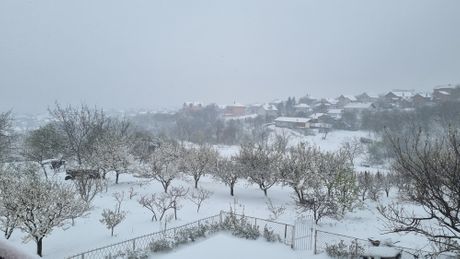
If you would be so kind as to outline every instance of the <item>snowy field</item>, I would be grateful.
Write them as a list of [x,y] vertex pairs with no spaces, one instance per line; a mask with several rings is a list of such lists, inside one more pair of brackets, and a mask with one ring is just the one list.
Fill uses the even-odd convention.
[[[109,175],[110,183],[107,192],[102,192],[95,198],[93,210],[85,217],[76,219],[75,226],[62,229],[57,229],[48,237],[44,239],[43,250],[44,258],[63,258],[89,250],[146,234],[159,231],[162,226],[159,222],[151,222],[151,213],[140,205],[136,200],[143,194],[150,194],[163,192],[162,186],[158,182],[150,181],[127,174],[121,174],[119,184],[114,184],[114,175]],[[194,204],[186,199],[181,202],[182,207],[178,212],[178,220],[169,222],[167,227],[179,226],[209,216],[216,215],[222,210],[228,211],[230,206],[236,207],[237,211],[251,216],[268,219],[270,213],[267,207],[267,198],[256,185],[252,185],[245,181],[239,181],[235,187],[235,197],[230,196],[228,187],[210,177],[203,177],[199,183],[199,187],[212,191],[211,199],[205,201],[198,214]],[[171,259],[180,258],[268,258],[299,258],[299,254],[294,252],[286,245],[269,243],[261,240],[251,241],[236,238],[223,234],[219,234],[209,239],[203,240],[193,245],[183,247],[169,254],[164,254],[157,258]],[[402,236],[394,234],[382,235],[383,227],[377,211],[375,202],[368,201],[362,207],[349,214],[341,221],[326,219],[320,223],[319,229],[362,238],[390,239],[393,243],[397,242],[401,246],[420,248],[427,246],[424,238],[411,235]],[[280,216],[277,221],[294,224],[296,220],[305,216],[296,210],[291,188],[277,185],[268,190],[268,196],[275,206],[286,206],[286,212]],[[112,238],[109,230],[100,222],[102,209],[113,209],[116,204],[112,194],[124,192],[125,196],[121,209],[127,211],[126,220],[115,228],[115,234]],[[307,136],[302,139],[319,146],[325,150],[333,150],[339,147],[341,143],[353,137],[368,136],[366,132],[353,132],[338,131],[330,132],[325,140],[318,136]],[[22,243],[22,234],[17,229],[11,238],[12,244],[33,254],[35,247],[35,242]],[[173,181],[172,186],[180,186],[193,189],[193,179],[184,177]],[[224,155],[230,156],[238,151],[237,147],[218,146],[219,151]],[[128,193],[131,188],[138,194],[131,199],[128,198]],[[291,141],[301,141],[303,136],[297,136]],[[63,177],[62,173],[54,177]],[[308,251],[308,255],[312,256],[312,251]]]

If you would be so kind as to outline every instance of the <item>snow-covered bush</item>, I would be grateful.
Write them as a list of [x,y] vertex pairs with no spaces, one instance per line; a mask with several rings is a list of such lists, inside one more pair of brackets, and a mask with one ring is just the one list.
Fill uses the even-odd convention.
[[274,230],[269,229],[266,225],[264,228],[263,234],[263,238],[264,237],[266,241],[271,242],[281,242],[281,237],[277,234],[274,233]]
[[164,252],[172,250],[175,246],[175,242],[174,241],[167,238],[161,238],[150,243],[149,245],[150,251],[155,252]]
[[257,225],[253,225],[249,223],[244,215],[239,218],[238,219],[237,215],[232,212],[230,212],[226,217],[223,222],[222,225],[222,229],[225,230],[230,231],[233,235],[242,238],[251,239],[256,240],[260,235],[259,227]]
[[146,259],[150,256],[149,255],[147,251],[134,251],[128,250],[126,254],[126,259]]
[[327,254],[331,257],[336,258],[358,258],[364,252],[364,248],[356,241],[358,240],[353,240],[350,245],[345,244],[344,240],[342,240],[338,243],[334,244],[326,244],[326,248],[325,250]]
[[99,219],[101,223],[105,224],[108,229],[111,230],[111,236],[113,236],[114,230],[114,228],[118,225],[124,220],[126,216],[126,212],[124,211],[119,211],[117,208],[116,210],[104,209],[102,213],[102,219]]

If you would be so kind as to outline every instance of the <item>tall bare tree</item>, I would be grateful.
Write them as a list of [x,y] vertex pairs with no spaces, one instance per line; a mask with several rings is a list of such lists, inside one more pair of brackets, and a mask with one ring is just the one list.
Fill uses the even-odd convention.
[[141,163],[141,168],[138,173],[139,177],[149,178],[159,182],[162,186],[166,194],[168,192],[168,188],[173,180],[178,177],[179,173],[180,161],[180,157],[181,147],[176,143],[172,141],[168,140],[163,140],[155,150],[151,152],[145,161]]
[[392,150],[395,155],[393,167],[397,178],[406,183],[401,195],[403,199],[423,208],[423,213],[417,213],[412,211],[402,204],[391,204],[387,206],[382,206],[378,209],[387,220],[387,229],[392,232],[411,232],[423,235],[436,244],[441,251],[449,251],[460,252],[460,152],[460,137],[458,129],[449,128],[441,135],[433,135],[420,129],[411,135],[407,135],[403,138],[396,136],[389,132]]
[[202,176],[212,171],[215,167],[216,162],[218,154],[213,148],[208,145],[202,144],[197,147],[192,147],[184,151],[181,169],[187,174],[193,177],[195,189],[199,188],[198,187],[198,183]]
[[50,123],[43,126],[38,129],[31,131],[26,137],[23,148],[23,154],[28,160],[36,162],[40,165],[43,171],[46,178],[48,177],[45,165],[46,165],[45,160],[55,158],[61,157],[63,154],[65,145],[63,136],[58,130],[54,124]]
[[235,157],[229,158],[231,159],[219,157],[217,160],[216,165],[214,172],[213,177],[217,179],[229,187],[231,196],[234,196],[234,187],[237,182],[242,176],[242,167],[238,162]]
[[91,162],[95,149],[94,147],[98,140],[102,137],[107,125],[108,121],[103,111],[96,108],[92,109],[85,105],[83,105],[79,108],[73,107],[71,106],[63,107],[56,103],[55,108],[49,110],[50,113],[57,122],[58,127],[63,133],[66,145],[66,157],[69,159],[73,159],[78,167],[84,167]]
[[12,119],[11,112],[7,112],[3,113],[0,113],[0,162],[4,161],[11,150],[12,140]]

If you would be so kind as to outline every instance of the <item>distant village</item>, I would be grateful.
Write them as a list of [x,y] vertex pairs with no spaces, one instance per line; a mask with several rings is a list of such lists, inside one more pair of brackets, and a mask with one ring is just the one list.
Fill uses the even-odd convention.
[[[245,104],[235,103],[218,107],[225,119],[242,119],[260,116],[268,118],[273,118],[272,122],[276,127],[296,129],[331,129],[340,121],[345,114],[353,114],[359,116],[365,112],[392,110],[398,110],[411,111],[418,107],[435,105],[436,103],[460,101],[460,85],[453,85],[449,84],[435,87],[431,93],[412,90],[393,90],[381,95],[375,95],[364,93],[357,95],[341,95],[336,98],[330,99],[316,99],[309,96],[302,97],[297,100],[289,97],[287,101],[279,100],[275,100],[267,103],[246,105]],[[198,111],[204,108],[203,104],[199,102],[185,102],[182,109],[189,112]]]

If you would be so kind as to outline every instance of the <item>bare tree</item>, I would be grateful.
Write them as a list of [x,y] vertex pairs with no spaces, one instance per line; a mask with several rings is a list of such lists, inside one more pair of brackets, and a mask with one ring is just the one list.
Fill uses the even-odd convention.
[[194,185],[197,190],[198,187],[198,183],[201,177],[207,173],[214,169],[215,162],[217,158],[217,153],[214,149],[207,145],[202,144],[198,148],[193,147],[184,151],[182,163],[181,167],[184,172],[185,173],[193,177],[194,181]]
[[142,165],[140,172],[138,174],[139,177],[149,178],[153,179],[157,181],[161,184],[163,188],[165,193],[167,194],[168,188],[173,180],[177,177],[179,173],[180,153],[180,148],[177,143],[170,141],[163,141],[158,148],[153,151],[148,158]]
[[99,178],[92,175],[83,173],[74,177],[72,181],[81,198],[88,204],[90,204],[97,194],[103,191],[104,185],[104,184],[103,180]]
[[[312,213],[316,224],[321,218],[326,217],[339,218],[343,216],[345,212],[354,208],[358,199],[357,195],[356,178],[349,162],[343,152],[330,153],[330,152],[323,153],[313,149],[309,150],[298,146],[300,154],[310,154],[306,164],[303,160],[305,156],[299,156],[298,161],[293,160],[298,166],[289,167],[289,161],[283,170],[290,169],[284,172],[287,182],[296,188],[297,199],[299,200],[298,206],[302,209]],[[292,155],[291,159],[297,155]],[[295,169],[296,167],[305,169]],[[289,174],[294,175],[289,178]]]
[[281,215],[285,213],[286,207],[282,205],[278,206],[275,206],[272,201],[271,199],[267,199],[266,204],[268,209],[270,213],[269,218],[269,220],[274,221],[278,220]]
[[104,172],[102,176],[105,178],[105,173],[113,171],[116,175],[115,183],[118,184],[120,174],[130,171],[131,163],[134,159],[130,152],[132,151],[130,140],[129,129],[130,125],[127,121],[109,120],[107,128],[103,134],[98,139],[95,145],[94,155],[91,159],[95,167],[100,169]]
[[37,254],[42,257],[42,251],[43,239],[51,233],[53,229],[66,225],[70,220],[80,213],[80,209],[84,203],[79,197],[77,192],[70,186],[57,182],[41,179],[37,173],[37,169],[31,166],[27,165],[21,171],[23,175],[16,187],[15,195],[10,197],[18,207],[18,217],[19,223],[17,227],[27,234],[26,241],[31,239],[35,241],[37,245]]
[[106,225],[106,226],[111,232],[111,236],[113,236],[114,232],[114,228],[122,222],[126,217],[126,212],[124,211],[120,211],[118,207],[114,210],[106,209],[103,210],[102,215],[102,219],[100,219],[100,222]]
[[157,215],[156,208],[155,204],[156,196],[155,194],[152,194],[148,195],[143,195],[138,201],[139,204],[143,207],[149,210],[152,214],[151,221],[157,220]]
[[20,186],[19,173],[15,167],[11,166],[6,166],[4,167],[0,167],[0,225],[6,239],[9,239],[13,232],[17,227],[19,223],[19,216],[22,208],[10,197],[14,197],[16,195],[16,191],[19,190]]
[[212,193],[211,191],[204,189],[200,188],[192,191],[189,196],[189,200],[197,206],[197,213],[199,213],[199,210],[203,202],[211,197]]
[[226,185],[230,188],[230,195],[234,197],[234,187],[238,180],[238,179],[242,177],[242,170],[241,166],[238,162],[235,157],[230,158],[232,159],[222,158],[218,158],[217,161],[213,176]]
[[135,188],[131,186],[129,190],[128,191],[128,195],[130,200],[134,197],[138,195],[138,191],[137,193],[134,189]]
[[173,209],[177,220],[177,210],[179,207],[178,203],[178,199],[185,196],[187,192],[184,188],[173,188],[167,193],[153,194],[147,195],[143,195],[138,201],[143,207],[149,210],[152,214],[151,220],[157,220],[162,221],[165,215],[168,210]]
[[9,152],[10,152],[12,141],[12,121],[11,112],[6,112],[4,113],[0,113],[0,162],[4,160]]
[[43,171],[46,178],[48,178],[46,168],[46,161],[44,160],[60,157],[62,157],[64,149],[64,139],[62,135],[58,130],[54,124],[49,123],[43,126],[38,129],[31,131],[27,136],[24,142],[24,147],[23,154],[26,159],[36,162],[40,165]]
[[357,174],[358,187],[358,191],[362,201],[365,201],[367,197],[368,199],[368,194],[369,190],[373,187],[373,178],[370,174],[369,172],[365,171]]
[[183,188],[185,187],[179,186],[181,187],[171,187],[168,192],[169,196],[171,197],[172,203],[172,207],[174,211],[174,219],[177,220],[177,212],[181,207],[180,203],[178,202],[182,199],[188,194],[188,189]]
[[103,134],[107,125],[107,118],[102,110],[95,109],[91,109],[87,106],[83,105],[79,108],[71,107],[73,106],[62,107],[56,102],[55,108],[49,111],[57,122],[58,127],[63,133],[66,145],[66,154],[68,158],[73,158],[78,167],[86,166],[92,159],[94,151],[94,146],[97,141]]
[[283,157],[280,166],[281,177],[283,184],[291,187],[295,193],[299,204],[305,200],[305,193],[308,189],[310,185],[310,181],[315,171],[313,160],[317,155],[318,157],[320,151],[315,147],[309,145],[305,143],[300,143],[293,147],[289,148],[287,153]]
[[250,182],[257,184],[267,197],[267,190],[277,183],[279,179],[278,167],[277,162],[278,164],[280,155],[267,145],[262,145],[250,143],[241,146],[240,152],[237,158]]
[[404,138],[399,138],[389,134],[395,156],[393,167],[398,179],[405,179],[408,188],[401,194],[403,199],[423,208],[424,213],[416,213],[404,207],[404,205],[393,204],[379,207],[380,212],[387,220],[387,229],[392,232],[414,232],[425,236],[439,247],[440,251],[449,251],[460,252],[460,187],[460,139],[458,130],[450,128],[442,135],[433,135],[420,129],[413,134]]
[[354,166],[354,164],[355,158],[364,153],[364,148],[362,144],[359,139],[355,137],[355,138],[352,139],[343,143],[341,147],[347,156],[352,166]]

